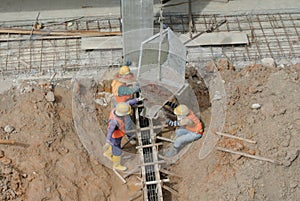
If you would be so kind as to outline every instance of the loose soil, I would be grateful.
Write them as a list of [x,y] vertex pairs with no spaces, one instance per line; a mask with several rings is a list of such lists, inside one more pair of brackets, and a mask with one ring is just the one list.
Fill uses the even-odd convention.
[[[222,65],[219,62],[218,69],[224,81],[226,92],[226,118],[224,128],[222,132],[257,141],[257,145],[242,141],[221,137],[216,146],[272,159],[275,163],[258,160],[219,151],[211,147],[212,151],[210,155],[201,161],[198,157],[203,138],[194,142],[189,150],[173,165],[168,168],[178,176],[170,176],[171,183],[167,185],[178,191],[178,195],[168,194],[170,200],[191,201],[236,200],[240,201],[257,200],[298,200],[300,196],[300,178],[299,174],[300,164],[299,156],[300,142],[300,94],[299,83],[300,65],[287,66],[284,68],[266,67],[259,65],[248,66],[242,69],[235,70],[232,65]],[[0,139],[7,140],[13,140],[17,143],[10,145],[0,144],[0,200],[78,200],[82,201],[107,200],[125,201],[138,189],[136,176],[129,177],[128,184],[122,184],[110,168],[102,165],[89,154],[80,141],[75,129],[72,114],[72,98],[73,82],[69,80],[57,80],[53,89],[40,81],[24,81],[20,84],[0,94],[1,103],[0,108]],[[200,109],[202,120],[209,125],[210,119],[210,106],[206,99]],[[55,98],[54,102],[47,100],[46,96],[49,91],[53,91]],[[8,125],[13,126],[14,130],[8,133],[3,129]],[[260,106],[257,110],[250,107],[256,103]]]

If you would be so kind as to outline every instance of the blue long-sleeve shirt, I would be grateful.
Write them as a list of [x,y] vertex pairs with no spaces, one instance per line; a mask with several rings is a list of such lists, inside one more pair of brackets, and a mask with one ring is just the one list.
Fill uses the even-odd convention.
[[120,86],[118,89],[118,94],[119,96],[130,95],[134,93],[134,91],[131,87],[125,86]]
[[122,86],[121,85],[118,89],[118,96],[130,95],[136,92],[138,92],[136,91],[140,88],[136,87]]

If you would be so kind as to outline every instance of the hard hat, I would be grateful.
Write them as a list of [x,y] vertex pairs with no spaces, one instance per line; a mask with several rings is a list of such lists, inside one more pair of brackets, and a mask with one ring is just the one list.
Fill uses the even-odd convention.
[[117,116],[125,116],[131,113],[131,107],[128,103],[122,102],[121,102],[117,104],[116,108],[116,112],[115,112]]
[[187,116],[189,113],[189,109],[186,105],[180,104],[182,105],[178,105],[174,110],[174,114],[176,114],[178,116]]
[[130,68],[129,67],[124,65],[125,66],[122,66],[119,70],[119,75],[124,76],[129,74],[130,72]]

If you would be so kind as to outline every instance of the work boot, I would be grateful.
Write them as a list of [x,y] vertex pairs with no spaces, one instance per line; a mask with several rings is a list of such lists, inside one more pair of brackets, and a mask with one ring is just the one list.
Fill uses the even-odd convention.
[[104,151],[106,152],[103,153],[104,156],[108,158],[108,159],[112,161],[112,156],[113,158],[112,151],[112,146],[111,145],[107,148],[108,149]]
[[113,164],[113,168],[117,170],[123,171],[127,170],[127,167],[123,166],[120,164],[121,156],[113,156],[112,158]]
[[165,155],[166,157],[170,157],[174,156],[178,153],[178,149],[174,147],[172,147],[172,148],[167,151],[166,151]]

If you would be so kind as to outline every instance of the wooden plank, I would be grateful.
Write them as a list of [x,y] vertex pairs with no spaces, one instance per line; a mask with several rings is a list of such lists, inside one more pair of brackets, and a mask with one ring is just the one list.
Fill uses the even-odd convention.
[[255,144],[258,142],[251,140],[235,136],[225,133],[220,132],[216,132],[217,135],[223,136],[236,139],[244,141]]
[[16,143],[15,140],[1,140],[0,138],[0,144],[8,144],[12,145]]
[[85,37],[81,39],[81,49],[85,50],[98,49],[122,49],[123,46],[122,39],[120,36],[117,36],[113,37]]
[[128,199],[128,201],[133,201],[140,197],[143,193],[142,189],[141,191],[140,189],[138,192],[133,195],[133,196]]
[[136,173],[139,172],[140,172],[140,168],[141,167],[137,166],[131,170],[124,175],[123,177],[124,179],[131,175]]
[[126,181],[114,168],[113,170],[114,172],[122,182],[124,185],[126,182]]
[[173,189],[165,185],[162,185],[163,188],[168,191],[177,196],[179,196],[179,193]]
[[249,154],[237,151],[233,151],[225,148],[219,147],[215,148],[219,151],[227,152],[229,153],[236,154],[247,157],[254,159],[265,161],[273,163],[277,163],[274,160],[266,158],[259,156]]
[[79,30],[61,31],[56,31],[38,30],[34,30],[34,31],[23,29],[0,29],[0,33],[3,34],[20,34],[31,35],[29,34],[35,35],[39,35],[58,36],[114,36],[121,35],[121,32],[101,32],[93,30]]
[[[36,36],[31,40],[48,40],[65,39],[74,39],[81,38],[81,36]],[[18,37],[14,38],[2,38],[1,37],[0,42],[6,42],[21,41],[25,41],[29,40],[28,38],[24,37]]]
[[137,146],[136,149],[149,148],[147,147],[159,146],[163,145],[163,144],[161,141],[160,143],[156,143],[145,145]]
[[152,165],[160,164],[165,163],[166,163],[164,160],[160,160],[160,161],[153,162],[145,163],[138,165],[143,167],[145,166]]
[[161,140],[173,143],[174,141],[174,140],[167,138],[159,136],[156,136],[156,138]]
[[168,179],[163,179],[161,180],[151,181],[145,182],[145,185],[159,184],[161,183],[170,182],[170,180]]
[[[198,37],[187,43],[186,44],[187,47],[201,46],[216,45],[225,45],[244,44],[249,44],[249,41],[246,33],[242,32],[213,32],[211,33],[204,33],[202,34]],[[183,35],[179,38],[182,38],[182,40],[186,40],[187,36],[185,35]]]
[[171,176],[180,177],[179,175],[169,171],[165,169],[159,169],[161,170],[159,171],[163,173]]

